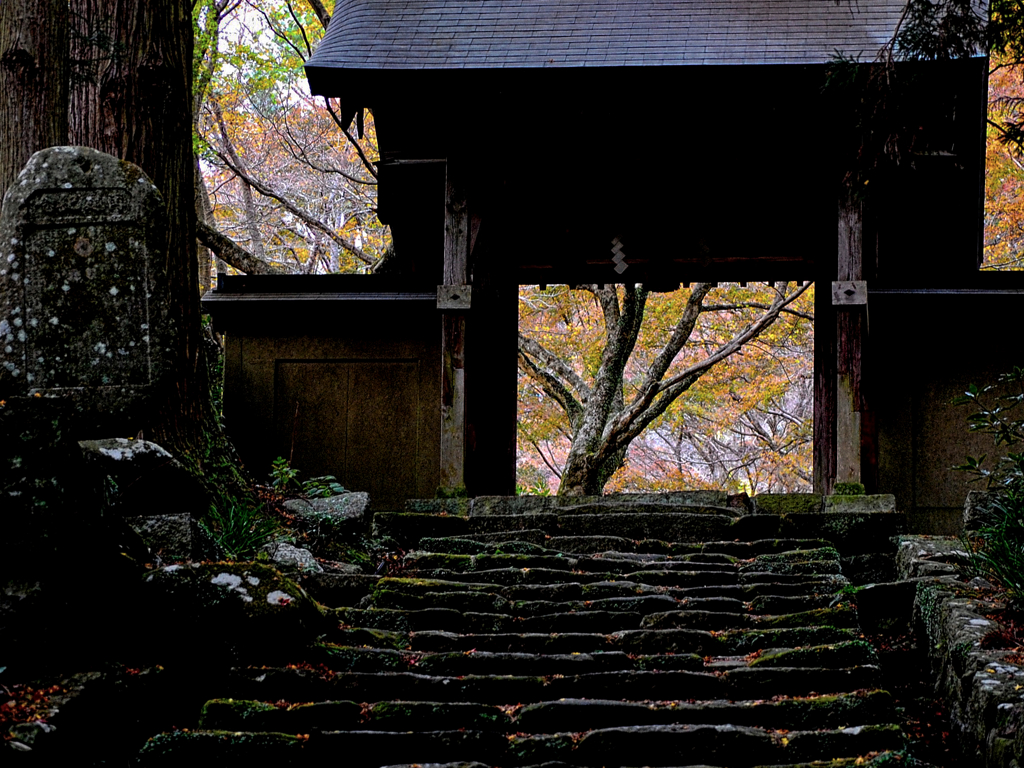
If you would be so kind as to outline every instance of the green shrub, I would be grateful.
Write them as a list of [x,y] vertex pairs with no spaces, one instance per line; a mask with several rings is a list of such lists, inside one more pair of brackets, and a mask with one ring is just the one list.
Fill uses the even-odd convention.
[[[987,456],[969,457],[957,469],[974,475],[974,481],[984,481],[993,496],[990,507],[979,521],[980,525],[971,538],[964,537],[963,545],[968,554],[966,566],[970,571],[990,578],[1006,591],[1008,599],[1013,603],[1024,604],[1024,454],[1009,450],[992,464]],[[995,446],[1009,449],[1024,441],[1024,419],[1019,418],[1019,409],[1024,399],[1024,369],[1017,367],[1000,377],[997,384],[979,388],[972,384],[964,395],[956,399],[955,403],[977,409],[968,417],[969,431],[991,434]]]
[[293,487],[297,489],[299,485],[298,477],[299,471],[291,467],[289,461],[280,456],[272,461],[272,467],[270,472],[271,486],[278,491],[284,491]]
[[971,572],[988,577],[1005,590],[1009,601],[1019,606],[1024,606],[1024,499],[1017,492],[1007,491],[994,499],[973,539],[965,539],[964,545],[968,555],[968,567]]

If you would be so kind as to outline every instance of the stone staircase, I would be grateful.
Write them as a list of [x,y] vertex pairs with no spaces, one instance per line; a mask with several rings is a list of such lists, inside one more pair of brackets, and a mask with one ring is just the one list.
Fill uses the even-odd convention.
[[[277,765],[313,765],[340,758],[352,766],[473,765],[500,766],[840,766],[882,763],[905,747],[892,699],[884,687],[875,652],[862,638],[846,572],[859,573],[872,566],[900,528],[899,515],[874,512],[754,514],[748,509],[711,504],[701,498],[652,501],[593,500],[571,506],[554,499],[416,502],[409,512],[377,514],[374,533],[393,538],[406,554],[378,578],[360,577],[348,605],[331,607],[335,627],[297,665],[238,667],[218,683],[219,691],[202,708],[197,728],[162,733],[148,740],[138,760],[144,767],[256,759]],[[327,575],[309,588],[321,600],[344,593]]]

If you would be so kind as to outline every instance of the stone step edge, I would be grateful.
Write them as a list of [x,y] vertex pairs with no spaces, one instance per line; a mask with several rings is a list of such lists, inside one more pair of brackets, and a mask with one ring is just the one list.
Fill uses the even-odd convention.
[[[155,736],[143,746],[139,757],[143,766],[154,764],[147,759],[153,755],[164,761],[195,756],[245,756],[294,756],[297,751],[307,751],[317,759],[326,754],[319,749],[350,749],[353,765],[380,765],[399,755],[422,756],[424,764],[432,756],[454,757],[457,752],[463,760],[482,758],[514,765],[563,759],[575,765],[628,764],[625,758],[640,749],[652,755],[669,755],[697,749],[709,749],[728,759],[729,768],[825,759],[855,757],[886,750],[899,750],[904,744],[898,725],[860,726],[838,730],[770,730],[730,725],[672,726],[644,726],[598,729],[582,733],[560,733],[537,736],[462,730],[413,732],[395,731],[330,731],[305,734],[216,731],[174,731]],[[356,748],[368,749],[372,760],[357,758]]]
[[396,700],[364,702],[345,700],[293,704],[252,700],[212,699],[203,704],[197,728],[204,730],[299,732],[306,730],[393,730],[393,726],[416,722],[421,730],[443,729],[445,720],[453,720],[461,727],[510,733],[580,732],[604,727],[659,724],[729,724],[771,729],[844,728],[859,725],[877,725],[891,722],[895,717],[895,701],[887,691],[877,690],[774,700],[705,701],[671,700],[637,702],[612,699],[563,699],[512,706],[486,704]]

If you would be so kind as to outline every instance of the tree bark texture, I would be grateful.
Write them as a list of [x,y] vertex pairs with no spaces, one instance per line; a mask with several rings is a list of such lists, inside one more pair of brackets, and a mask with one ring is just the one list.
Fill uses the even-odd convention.
[[75,57],[95,63],[86,79],[80,79],[73,87],[70,126],[73,140],[139,165],[159,189],[167,206],[169,277],[178,343],[172,353],[178,381],[177,392],[170,395],[163,417],[154,429],[162,438],[194,432],[202,393],[194,391],[201,339],[199,318],[193,157],[191,140],[192,112],[191,76],[192,48],[191,4],[183,0],[72,0],[71,9],[76,29]]
[[209,362],[200,325],[192,121],[191,71],[193,60],[193,34],[190,3],[185,0],[71,0],[76,65],[83,76],[74,79],[71,101],[70,125],[72,140],[139,165],[160,191],[166,205],[168,220],[167,258],[176,344],[167,353],[175,368],[175,382],[158,399],[144,433],[174,453],[206,481],[210,492],[248,495],[248,485],[237,471],[233,451],[221,432],[211,400]]
[[0,130],[0,192],[5,192],[33,153],[47,147],[68,144],[68,16],[66,0],[1,0],[0,5]]

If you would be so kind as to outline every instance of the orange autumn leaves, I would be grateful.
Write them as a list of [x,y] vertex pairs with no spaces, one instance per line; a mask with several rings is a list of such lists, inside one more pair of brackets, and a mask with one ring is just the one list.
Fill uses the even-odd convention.
[[[813,305],[813,289],[802,296],[753,342],[703,376],[642,434],[631,443],[626,462],[605,485],[605,492],[713,488],[736,492],[801,491],[810,489],[813,343],[811,313]],[[600,365],[604,341],[602,314],[592,294],[554,285],[546,291],[524,286],[520,294],[520,331],[557,356],[563,365],[587,382],[592,382]],[[554,491],[571,442],[571,432],[563,411],[521,372],[517,471],[519,484],[532,492]],[[689,342],[674,362],[669,374],[711,354],[771,301],[767,286],[723,284],[706,297],[705,306],[723,308],[703,313]],[[688,292],[684,289],[670,294],[652,294],[648,299],[638,344],[625,369],[622,397],[631,400],[650,361],[660,352],[675,326]]]

